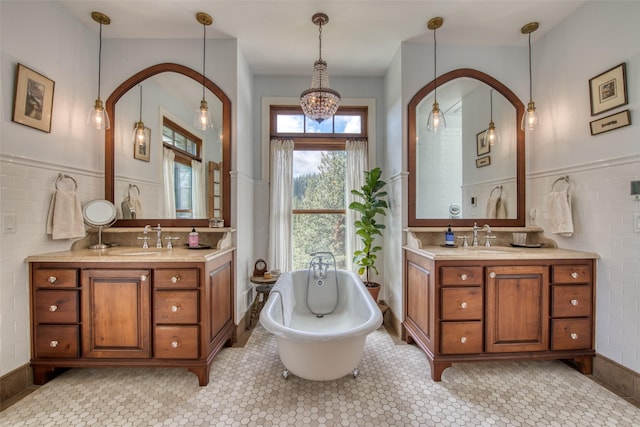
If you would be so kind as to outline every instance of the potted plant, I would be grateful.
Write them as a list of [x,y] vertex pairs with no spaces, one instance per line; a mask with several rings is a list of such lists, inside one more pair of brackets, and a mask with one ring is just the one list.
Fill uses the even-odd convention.
[[382,231],[386,226],[376,221],[377,214],[386,215],[385,211],[388,207],[387,202],[383,198],[388,194],[381,190],[387,183],[380,179],[382,171],[377,167],[369,171],[365,171],[365,182],[359,190],[353,189],[351,193],[361,198],[362,202],[354,201],[348,207],[360,213],[360,218],[354,222],[356,233],[361,239],[363,246],[361,250],[354,251],[353,261],[358,267],[358,274],[364,278],[364,283],[376,302],[380,289],[380,284],[372,281],[370,277],[371,271],[378,273],[376,266],[377,254],[383,247],[375,244],[376,235],[382,237]]

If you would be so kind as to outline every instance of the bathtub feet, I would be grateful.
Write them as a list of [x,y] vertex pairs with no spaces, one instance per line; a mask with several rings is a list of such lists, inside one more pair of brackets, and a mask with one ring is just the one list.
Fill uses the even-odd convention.
[[353,378],[357,378],[358,377],[360,373],[358,368],[354,368],[352,372]]
[[289,375],[289,370],[285,369],[284,369],[281,374],[283,379],[287,379]]

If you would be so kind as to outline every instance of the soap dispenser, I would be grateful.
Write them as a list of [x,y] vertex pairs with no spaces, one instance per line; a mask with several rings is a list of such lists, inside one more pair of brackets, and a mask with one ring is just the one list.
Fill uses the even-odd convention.
[[452,232],[451,227],[452,226],[448,225],[448,228],[445,234],[445,246],[455,246],[455,240],[453,230]]
[[197,248],[199,245],[199,235],[197,231],[196,232],[195,227],[192,227],[192,231],[189,233],[188,240],[188,246],[191,248]]

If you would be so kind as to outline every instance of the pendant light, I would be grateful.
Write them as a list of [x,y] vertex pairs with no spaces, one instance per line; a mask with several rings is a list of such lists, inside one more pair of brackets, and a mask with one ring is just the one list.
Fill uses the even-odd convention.
[[340,94],[336,91],[331,89],[329,85],[329,78],[327,68],[327,64],[322,58],[322,26],[327,24],[329,20],[328,16],[323,13],[317,13],[312,16],[312,22],[319,27],[319,58],[314,64],[311,88],[302,92],[300,96],[300,104],[305,115],[311,119],[319,123],[332,117],[339,107],[341,100]]
[[104,108],[103,103],[100,97],[101,77],[101,61],[102,39],[102,25],[109,25],[111,21],[109,17],[99,12],[92,12],[91,15],[92,19],[100,24],[100,32],[98,72],[98,96],[93,106],[90,110],[87,117],[86,123],[98,130],[109,129],[110,127],[110,122],[108,114]]
[[492,146],[500,143],[500,135],[498,131],[495,126],[493,119],[493,107],[492,98],[493,88],[490,91],[490,121],[488,129],[485,133],[484,138],[485,143],[487,143]]
[[138,85],[140,89],[140,104],[139,111],[140,109],[139,121],[135,123],[133,141],[134,139],[134,149],[136,152],[140,152],[140,148],[147,149],[145,148],[149,147],[150,133],[149,129],[145,127],[144,123],[142,120],[142,85]]
[[436,69],[437,62],[436,49],[437,45],[436,38],[436,30],[443,25],[443,17],[436,17],[429,20],[427,24],[427,29],[433,30],[434,42],[434,101],[431,112],[429,114],[427,124],[427,130],[431,132],[437,132],[446,128],[446,122],[444,114],[440,109],[437,100],[437,84]]
[[205,96],[205,75],[206,53],[206,27],[213,23],[211,16],[203,12],[198,12],[196,15],[197,22],[203,25],[203,61],[202,84],[202,99],[199,107],[196,109],[194,117],[194,127],[201,130],[213,129],[213,121]]
[[522,118],[521,127],[522,130],[534,130],[539,124],[539,118],[536,112],[535,104],[532,99],[532,88],[531,43],[531,33],[537,30],[539,26],[539,22],[532,22],[523,26],[521,29],[521,34],[528,34],[529,67],[529,80],[530,98],[527,109]]

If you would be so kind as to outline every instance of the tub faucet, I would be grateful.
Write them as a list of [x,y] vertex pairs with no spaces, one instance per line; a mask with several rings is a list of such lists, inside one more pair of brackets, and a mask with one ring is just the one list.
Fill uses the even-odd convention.
[[314,275],[314,279],[322,279],[326,278],[327,272],[329,268],[332,264],[330,260],[325,260],[325,256],[331,256],[335,265],[335,258],[333,258],[333,254],[329,252],[317,252],[311,254],[312,258],[310,265],[313,269]]

